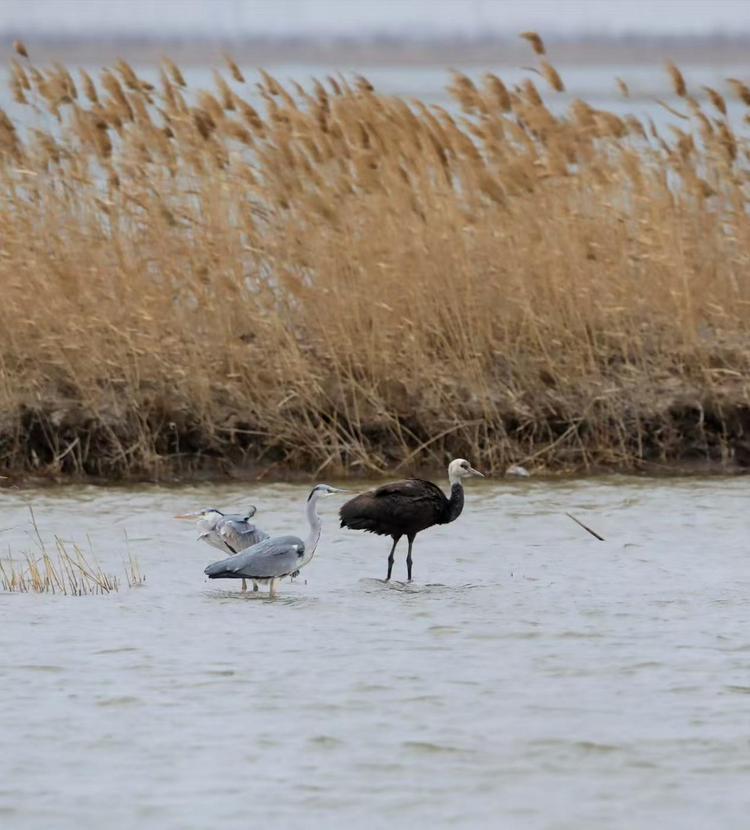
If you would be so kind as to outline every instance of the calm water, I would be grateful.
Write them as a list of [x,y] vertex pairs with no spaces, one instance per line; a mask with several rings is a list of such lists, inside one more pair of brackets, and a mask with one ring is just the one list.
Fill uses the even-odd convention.
[[[270,532],[304,531],[303,503],[308,487],[221,485],[131,489],[63,488],[30,492],[2,489],[0,526],[2,543],[16,551],[29,548],[27,504],[32,504],[44,534],[84,542],[87,531],[103,565],[118,570],[125,531],[148,579],[144,587],[101,598],[0,594],[0,825],[10,828],[246,828],[399,828],[403,827],[508,828],[732,828],[745,825],[750,807],[750,591],[746,480],[649,481],[620,478],[568,483],[470,481],[465,512],[456,523],[424,533],[415,544],[415,584],[384,583],[388,540],[336,529],[336,496],[320,503],[325,526],[318,554],[294,584],[283,583],[276,602],[240,592],[238,584],[207,582],[201,571],[214,557],[189,525],[168,518],[191,507],[258,505],[257,523]],[[564,515],[568,510],[607,538],[599,543]],[[406,547],[398,553],[396,577],[404,579]]]

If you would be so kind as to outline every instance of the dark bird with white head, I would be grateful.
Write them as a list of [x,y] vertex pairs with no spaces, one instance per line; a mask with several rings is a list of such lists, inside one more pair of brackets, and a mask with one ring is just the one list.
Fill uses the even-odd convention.
[[412,581],[412,545],[417,534],[430,527],[455,521],[462,513],[464,502],[463,479],[475,476],[484,477],[482,473],[472,468],[465,459],[456,459],[449,464],[448,471],[451,490],[449,499],[438,486],[429,481],[412,478],[384,485],[356,496],[343,505],[340,511],[341,527],[356,530],[362,530],[379,535],[389,536],[394,540],[388,559],[387,582],[391,578],[396,546],[403,535],[408,538],[408,551],[406,560],[408,581]]

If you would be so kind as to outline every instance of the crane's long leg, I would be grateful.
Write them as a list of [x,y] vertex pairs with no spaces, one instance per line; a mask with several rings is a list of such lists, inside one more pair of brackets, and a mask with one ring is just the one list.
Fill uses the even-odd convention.
[[259,588],[258,584],[254,579],[253,581],[253,592],[258,592]]
[[245,578],[243,578],[242,581],[241,586],[241,590],[243,591],[247,591],[247,583]]
[[390,581],[394,562],[394,556],[396,547],[401,537],[399,536],[394,536],[393,538],[394,540],[393,545],[388,558],[388,569],[387,574],[386,581]]
[[275,578],[271,578],[269,585],[269,597],[276,597],[277,592],[277,588],[279,580]]
[[408,581],[412,581],[412,548],[415,536],[408,536],[408,551],[406,560]]

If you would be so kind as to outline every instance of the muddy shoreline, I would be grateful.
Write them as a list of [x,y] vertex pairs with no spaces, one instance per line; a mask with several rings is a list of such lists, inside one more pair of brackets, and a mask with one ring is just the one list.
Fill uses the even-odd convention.
[[535,424],[535,433],[548,436],[548,441],[529,442],[526,423],[523,436],[510,415],[501,426],[486,424],[488,434],[507,446],[500,465],[491,453],[477,455],[460,439],[442,441],[439,450],[390,446],[382,441],[374,424],[371,431],[372,457],[382,459],[368,467],[340,459],[323,466],[314,459],[288,458],[272,436],[259,437],[262,430],[242,421],[239,412],[227,417],[225,426],[205,425],[184,410],[160,414],[158,419],[133,411],[120,413],[118,420],[91,413],[78,403],[57,401],[54,405],[21,408],[0,415],[0,472],[5,478],[3,486],[69,482],[104,484],[148,482],[173,483],[232,480],[247,481],[307,481],[313,478],[374,479],[396,475],[441,476],[447,458],[467,455],[492,477],[504,477],[511,465],[521,465],[534,477],[572,477],[635,473],[646,476],[740,475],[750,472],[750,405],[740,396],[733,401],[708,395],[703,398],[666,404],[661,411],[630,411],[617,429],[630,422],[633,428],[626,456],[613,454],[614,441],[592,444],[584,406],[581,415]]

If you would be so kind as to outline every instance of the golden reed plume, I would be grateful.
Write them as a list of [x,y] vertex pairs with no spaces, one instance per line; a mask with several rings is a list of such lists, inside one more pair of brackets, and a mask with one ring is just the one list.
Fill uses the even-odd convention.
[[[365,77],[330,77],[304,88],[261,72],[251,101],[242,71],[228,55],[213,76],[213,90],[190,90],[179,67],[164,57],[158,84],[147,83],[124,59],[94,78],[57,65],[38,69],[18,43],[9,78],[26,126],[0,111],[1,404],[0,467],[127,476],[232,464],[380,472],[400,463],[441,463],[445,454],[473,456],[486,469],[502,470],[511,462],[561,468],[670,462],[697,448],[711,458],[730,459],[743,439],[737,401],[745,401],[750,320],[747,140],[731,123],[721,93],[707,88],[708,115],[674,64],[668,66],[675,92],[683,101],[671,130],[574,100],[566,112],[550,109],[530,76],[513,88],[492,74],[478,82],[456,71],[449,88],[459,107],[452,109],[381,95]],[[545,59],[537,71],[558,93],[565,88],[558,72]],[[732,92],[747,102],[746,86],[731,80]],[[521,35],[544,55],[538,34]]]

